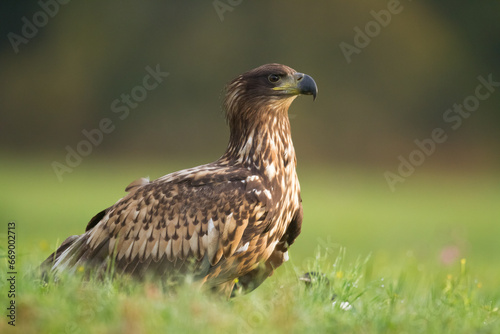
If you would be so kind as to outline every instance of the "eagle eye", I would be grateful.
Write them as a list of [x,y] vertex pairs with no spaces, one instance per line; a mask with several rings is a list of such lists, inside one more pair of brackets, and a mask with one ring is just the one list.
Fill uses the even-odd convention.
[[268,79],[271,83],[275,83],[279,81],[281,77],[279,75],[275,74],[270,74],[268,77]]

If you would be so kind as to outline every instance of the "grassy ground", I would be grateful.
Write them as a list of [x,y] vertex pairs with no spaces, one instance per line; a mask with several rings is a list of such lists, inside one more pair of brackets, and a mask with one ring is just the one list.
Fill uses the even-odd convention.
[[[174,292],[163,289],[153,282],[145,284],[121,281],[81,284],[78,277],[66,277],[58,284],[41,284],[36,277],[36,266],[68,235],[82,233],[90,217],[122,196],[124,187],[134,179],[148,174],[153,178],[189,165],[165,166],[158,162],[145,167],[124,161],[105,163],[85,162],[59,184],[49,162],[42,159],[26,161],[17,159],[0,166],[1,175],[5,175],[0,196],[0,220],[4,229],[0,232],[0,255],[5,255],[6,247],[7,222],[15,221],[17,242],[16,327],[9,326],[4,314],[0,323],[0,333],[63,333],[238,332],[301,333],[305,332],[338,333],[500,333],[500,244],[497,240],[500,233],[498,206],[500,195],[497,175],[431,173],[422,169],[399,186],[394,194],[388,189],[382,171],[359,171],[343,168],[299,166],[303,194],[305,217],[302,234],[291,250],[291,260],[259,288],[250,294],[227,301],[200,292],[188,285]],[[308,287],[297,278],[309,270],[325,274]],[[3,274],[0,283],[0,307],[5,310],[9,303],[7,282]],[[7,272],[6,261],[1,261],[1,273]]]

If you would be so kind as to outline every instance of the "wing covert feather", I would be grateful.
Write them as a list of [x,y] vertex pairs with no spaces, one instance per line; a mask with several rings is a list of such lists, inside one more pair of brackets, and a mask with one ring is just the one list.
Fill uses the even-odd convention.
[[152,182],[142,180],[133,182],[128,188],[130,193],[104,212],[102,219],[91,228],[89,242],[91,249],[96,249],[101,244],[109,240],[109,253],[113,252],[118,264],[123,266],[124,271],[132,273],[142,267],[134,262],[143,263],[148,261],[159,262],[167,259],[173,267],[183,266],[184,261],[192,259],[196,262],[208,261],[211,266],[216,266],[220,261],[234,256],[238,249],[246,250],[243,246],[253,235],[264,228],[266,217],[272,208],[271,199],[259,177],[251,174],[247,169],[240,173],[221,171],[216,175],[202,171],[185,175],[179,179],[161,178]]

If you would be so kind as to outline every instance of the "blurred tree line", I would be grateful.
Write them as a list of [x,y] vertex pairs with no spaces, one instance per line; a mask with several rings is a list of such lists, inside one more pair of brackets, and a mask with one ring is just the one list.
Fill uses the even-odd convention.
[[[438,145],[434,163],[446,166],[490,166],[499,164],[498,149],[500,87],[464,119],[461,128],[452,130],[442,117],[446,111],[475,93],[479,75],[500,82],[500,1],[463,2],[441,1],[332,1],[326,2],[259,1],[181,1],[144,2],[40,0],[27,2],[7,1],[1,4],[0,85],[0,152],[43,155],[49,160],[63,160],[66,146],[74,148],[86,138],[83,132],[98,129],[103,119],[110,119],[114,128],[92,148],[97,155],[156,156],[168,159],[200,157],[200,161],[217,158],[225,148],[228,132],[221,109],[223,86],[238,74],[265,63],[274,62],[283,63],[314,77],[319,87],[319,99],[300,98],[292,106],[290,117],[299,160],[394,166],[399,155],[406,155],[416,148],[413,140],[429,138],[434,128],[444,128],[448,137],[446,142]],[[169,73],[154,89],[144,89],[147,67]],[[348,61],[340,43],[346,43],[357,48]],[[112,108],[128,106],[127,117]],[[356,37],[366,40],[363,47],[356,47]],[[129,103],[123,98],[134,95]],[[361,30],[366,36],[355,36]]]

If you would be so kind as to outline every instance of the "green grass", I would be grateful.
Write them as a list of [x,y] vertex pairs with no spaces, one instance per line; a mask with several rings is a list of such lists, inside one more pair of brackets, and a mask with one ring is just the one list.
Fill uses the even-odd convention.
[[[153,282],[145,284],[121,280],[81,284],[79,277],[63,277],[59,283],[42,284],[37,277],[37,265],[68,235],[82,233],[88,220],[96,213],[123,196],[125,186],[136,178],[149,175],[153,178],[192,164],[165,165],[160,161],[144,166],[126,161],[96,162],[90,158],[59,183],[51,170],[50,161],[40,158],[27,160],[18,159],[0,167],[4,179],[0,199],[0,220],[4,229],[0,232],[0,255],[5,254],[7,221],[16,221],[17,251],[17,327],[10,327],[4,314],[0,322],[0,333],[191,333],[248,332],[293,333],[500,333],[500,253],[498,211],[500,191],[496,174],[460,174],[436,173],[422,169],[399,186],[396,193],[390,192],[380,171],[360,171],[344,168],[305,166],[299,167],[305,215],[302,233],[290,252],[291,260],[254,292],[228,301],[186,285],[174,291],[163,289]],[[322,272],[327,279],[318,280],[308,287],[297,278],[308,271]],[[6,309],[8,284],[3,274],[0,283],[0,308]],[[7,272],[5,260],[0,262],[0,272]]]
[[[416,263],[409,263],[395,276],[381,276],[370,260],[347,261],[340,250],[323,250],[314,261],[302,267],[288,266],[258,289],[250,294],[228,301],[208,293],[201,293],[194,286],[185,285],[175,291],[166,290],[154,283],[139,283],[119,280],[115,281],[81,283],[79,277],[63,277],[59,283],[44,284],[33,278],[33,269],[22,269],[26,274],[19,277],[17,308],[18,316],[16,330],[20,333],[151,333],[157,332],[178,333],[250,333],[254,332],[285,333],[302,333],[307,332],[332,333],[497,333],[500,328],[498,295],[494,298],[484,293],[465,263],[448,272],[423,273]],[[322,278],[308,286],[297,280],[297,276],[310,269],[324,273],[329,282]],[[3,321],[0,325],[0,332],[5,333],[15,332]],[[6,291],[5,283],[2,279],[1,290]]]

